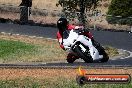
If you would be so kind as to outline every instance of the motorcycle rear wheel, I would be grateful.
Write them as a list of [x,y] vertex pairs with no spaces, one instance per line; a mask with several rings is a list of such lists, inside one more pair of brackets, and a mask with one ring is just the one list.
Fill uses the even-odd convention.
[[79,57],[83,59],[86,63],[92,63],[93,61],[92,57],[90,55],[89,57],[84,55],[81,51],[79,47],[77,45],[74,50],[78,55]]
[[66,59],[68,63],[72,63],[77,59],[79,58],[75,58],[77,57],[72,54],[68,54],[67,59]]
[[68,63],[72,63],[77,59],[73,58],[68,58],[66,59]]

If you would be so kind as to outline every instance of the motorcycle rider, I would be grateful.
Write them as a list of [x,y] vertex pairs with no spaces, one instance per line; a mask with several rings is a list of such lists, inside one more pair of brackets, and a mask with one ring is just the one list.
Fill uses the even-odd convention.
[[[78,26],[70,24],[69,23],[66,18],[60,18],[57,22],[57,26],[58,30],[57,34],[57,38],[61,48],[64,50],[66,50],[66,48],[63,44],[63,40],[67,38],[68,36],[68,32],[73,29],[74,30],[82,30],[85,28],[82,26]],[[79,58],[78,55],[77,56],[74,52],[70,51],[72,52],[68,52],[67,58],[67,62],[72,63],[77,59]],[[84,35],[91,39],[93,39],[93,38],[92,34],[88,31],[84,31],[83,34]]]

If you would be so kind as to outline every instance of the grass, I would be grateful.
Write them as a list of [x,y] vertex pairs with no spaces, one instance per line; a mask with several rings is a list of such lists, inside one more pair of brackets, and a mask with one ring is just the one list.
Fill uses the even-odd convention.
[[52,61],[65,60],[65,54],[63,50],[61,50],[59,46],[57,41],[45,39],[32,38],[20,36],[14,36],[0,35],[0,62],[6,63],[11,62],[48,62]]
[[33,52],[30,52],[35,50],[35,46],[31,44],[27,44],[23,42],[17,41],[5,40],[1,39],[0,42],[0,60],[4,60],[2,61],[4,62],[12,60],[15,60],[24,55],[27,55],[32,53]]
[[[79,75],[78,69],[0,69],[0,88],[132,88],[132,82],[129,84],[87,84],[81,87],[76,83],[76,77],[78,73]],[[87,74],[130,74],[132,77],[132,69],[127,68],[123,69],[105,69],[101,68],[103,69],[85,69]]]
[[[63,53],[62,53],[60,49],[58,50],[55,45],[57,45],[52,43],[54,42],[47,42],[47,44],[45,40],[45,44],[41,45],[34,44],[17,41],[9,40],[0,40],[0,60],[5,63],[8,62],[39,62],[54,61],[59,60],[61,59]],[[60,58],[58,58],[59,56]]]
[[83,86],[80,87],[76,82],[75,80],[71,80],[61,77],[60,79],[59,77],[53,80],[49,79],[37,79],[28,77],[23,79],[7,80],[0,80],[0,88],[132,88],[132,83],[128,84],[87,84]]
[[109,46],[105,46],[105,49],[107,53],[108,53],[110,57],[113,57],[119,55],[119,53],[117,49],[113,47]]
[[[66,59],[66,57],[67,53],[60,48],[58,42],[55,40],[41,39],[37,38],[33,38],[22,36],[10,35],[12,36],[8,35],[0,35],[0,62],[4,63],[19,62],[44,62],[61,61],[65,61]],[[118,55],[118,50],[109,46],[105,47],[106,51],[109,55],[111,57]]]

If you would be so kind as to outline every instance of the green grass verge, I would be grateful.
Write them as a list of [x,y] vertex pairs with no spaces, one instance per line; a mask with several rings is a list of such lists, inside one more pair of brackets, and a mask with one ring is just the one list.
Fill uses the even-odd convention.
[[42,44],[35,44],[24,42],[23,42],[19,40],[17,41],[16,39],[15,41],[13,40],[0,39],[0,62],[4,63],[17,62],[45,62],[54,61],[63,60],[62,58],[66,59],[65,58],[65,54],[64,51],[62,51],[59,47],[59,50],[57,46],[60,46],[57,43],[57,42],[52,41],[44,40],[44,43]]
[[[66,59],[66,52],[62,50],[59,46],[58,42],[57,41],[44,39],[38,42],[42,42],[38,44],[37,45],[38,40],[36,38],[35,43],[22,41],[20,40],[14,40],[4,39],[0,39],[0,62],[4,63],[19,62],[42,62],[59,61],[65,61]],[[108,53],[110,57],[118,55],[118,50],[109,46],[106,46],[105,48],[107,53]],[[32,41],[32,39],[29,40]]]
[[71,80],[66,78],[60,77],[62,78],[53,79],[55,78],[51,79],[37,79],[26,77],[28,78],[23,79],[7,80],[0,80],[0,88],[132,88],[132,83],[126,84],[85,84],[85,85],[80,87],[76,82],[75,80]]
[[36,48],[37,47],[31,44],[29,44],[22,42],[18,41],[6,40],[0,39],[0,60],[3,62],[15,60],[13,61],[18,60],[19,60],[19,58],[23,57],[21,56],[26,56],[30,54],[33,54],[32,50],[33,51],[35,51]]

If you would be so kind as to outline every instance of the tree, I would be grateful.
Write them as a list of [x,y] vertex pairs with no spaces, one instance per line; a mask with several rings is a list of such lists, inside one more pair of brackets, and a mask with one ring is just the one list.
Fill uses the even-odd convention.
[[107,16],[107,19],[108,23],[115,24],[125,24],[132,25],[132,17],[131,19],[132,15],[132,0],[112,0],[111,5],[110,4],[109,9],[107,15],[113,15],[111,16]]
[[73,13],[67,16],[73,16],[71,17],[75,16],[76,11],[77,12],[80,12],[80,16],[78,16],[78,18],[80,22],[81,23],[85,26],[86,21],[85,17],[85,13],[91,10],[94,10],[96,7],[99,0],[59,0],[57,5],[61,5],[63,7],[63,11],[65,14],[66,15],[67,11],[69,13]]

